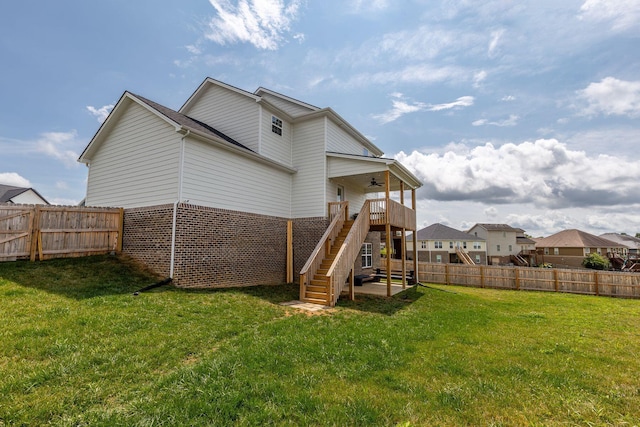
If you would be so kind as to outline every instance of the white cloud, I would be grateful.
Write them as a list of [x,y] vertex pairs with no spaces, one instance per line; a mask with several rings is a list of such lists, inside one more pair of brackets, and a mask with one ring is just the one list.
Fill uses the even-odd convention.
[[481,70],[481,71],[475,73],[473,77],[473,84],[476,88],[480,87],[481,83],[487,78],[488,74],[485,70]]
[[491,33],[491,37],[488,48],[488,56],[491,58],[495,57],[497,53],[498,46],[503,35],[504,35],[505,31],[504,29],[498,29],[500,30],[496,30]]
[[459,97],[456,101],[450,103],[438,104],[429,104],[421,102],[407,102],[403,94],[395,92],[391,94],[392,100],[392,108],[384,113],[372,116],[382,124],[386,124],[394,121],[407,114],[424,111],[439,111],[451,109],[457,109],[473,105],[474,101],[474,97],[468,96]]
[[[205,38],[221,45],[240,43],[249,43],[259,49],[270,50],[277,50],[285,35],[290,31],[292,22],[296,20],[299,8],[302,2],[301,0],[293,0],[287,3],[282,0],[239,0],[236,6],[225,0],[209,0],[211,5],[216,9],[217,16],[211,19],[209,26],[209,31],[205,36]],[[300,35],[296,34],[297,38],[300,41]]]
[[490,121],[486,119],[480,119],[473,122],[472,123],[473,126],[479,126],[490,125],[500,127],[505,127],[516,126],[518,122],[519,116],[511,114],[507,119],[496,121]]
[[508,95],[501,98],[501,101],[505,102],[509,102],[517,100],[516,99],[516,97],[512,95]]
[[586,0],[580,8],[580,18],[597,22],[611,22],[611,28],[615,31],[624,31],[638,27],[640,20],[640,1],[636,0]]
[[96,108],[92,106],[88,106],[86,107],[87,109],[90,113],[91,114],[96,117],[99,123],[103,123],[106,119],[113,108],[114,106],[113,104],[109,104],[101,107],[100,108]]
[[474,96],[464,96],[459,98],[455,101],[450,103],[432,105],[427,109],[430,111],[437,111],[455,108],[472,106],[474,102]]
[[395,156],[422,180],[425,185],[418,191],[421,198],[443,201],[463,200],[494,204],[530,203],[540,208],[558,208],[588,206],[614,206],[640,202],[640,194],[637,190],[637,183],[640,179],[640,160],[628,160],[603,154],[590,156],[583,151],[571,150],[564,144],[554,139],[542,139],[534,142],[525,142],[518,144],[508,143],[498,147],[488,144],[471,149],[451,150],[442,154],[428,154],[416,151],[409,154],[401,152]]
[[617,79],[613,77],[606,77],[598,83],[592,83],[585,89],[578,91],[578,97],[585,100],[588,104],[581,112],[586,115],[595,115],[599,114],[610,115],[618,115],[632,117],[640,117],[640,81],[626,81]]
[[0,184],[14,186],[18,187],[31,188],[32,186],[29,180],[14,172],[2,172],[0,175]]
[[69,132],[51,132],[43,133],[39,139],[35,141],[35,151],[42,153],[61,161],[68,167],[78,166],[77,160],[79,156],[79,154],[71,148],[79,145],[77,138],[77,132],[73,130]]

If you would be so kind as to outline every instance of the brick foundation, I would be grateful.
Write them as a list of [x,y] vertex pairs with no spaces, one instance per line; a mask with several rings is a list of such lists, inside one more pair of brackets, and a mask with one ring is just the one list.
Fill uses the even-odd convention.
[[140,261],[156,273],[164,277],[169,277],[170,273],[171,241],[173,214],[173,204],[149,207],[125,209],[123,229],[123,252]]
[[[176,285],[182,287],[229,287],[284,283],[286,279],[287,219],[178,203],[176,215],[176,233],[173,280]],[[170,275],[173,204],[152,207],[125,209],[123,251],[146,265],[155,272],[165,277]],[[325,217],[293,219],[294,282],[299,282],[299,273],[330,223]],[[380,263],[380,232],[371,232],[367,237],[367,242],[373,243],[373,272]],[[356,274],[363,273],[360,258],[356,262]]]

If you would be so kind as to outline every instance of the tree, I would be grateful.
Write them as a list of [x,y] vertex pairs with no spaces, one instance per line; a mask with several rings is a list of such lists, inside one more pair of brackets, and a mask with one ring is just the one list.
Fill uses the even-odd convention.
[[591,253],[583,260],[582,265],[587,268],[598,270],[605,270],[609,268],[610,264],[609,260],[601,255],[597,253]]

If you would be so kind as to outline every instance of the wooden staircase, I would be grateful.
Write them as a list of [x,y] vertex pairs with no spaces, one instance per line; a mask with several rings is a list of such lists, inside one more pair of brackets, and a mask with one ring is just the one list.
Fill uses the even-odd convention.
[[464,264],[471,265],[475,265],[475,263],[468,253],[463,249],[461,248],[456,248],[456,253],[458,257]]
[[344,222],[345,223],[333,242],[329,251],[325,256],[316,272],[311,279],[309,285],[305,286],[305,291],[302,300],[307,302],[326,305],[331,299],[331,288],[329,279],[327,274],[347,236],[354,222],[352,219]]

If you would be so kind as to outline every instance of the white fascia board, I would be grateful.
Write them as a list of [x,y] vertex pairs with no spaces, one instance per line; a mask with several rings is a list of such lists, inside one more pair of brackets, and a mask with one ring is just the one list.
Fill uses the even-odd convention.
[[254,93],[256,96],[260,96],[261,93],[265,93],[284,100],[291,103],[316,111],[320,109],[320,108],[304,102],[287,96],[263,87],[259,87]]
[[367,162],[374,163],[381,163],[387,166],[387,167],[391,173],[414,189],[421,187],[424,184],[416,177],[403,165],[398,161],[394,159],[378,157],[371,157],[331,152],[327,152],[326,157],[335,157]]

